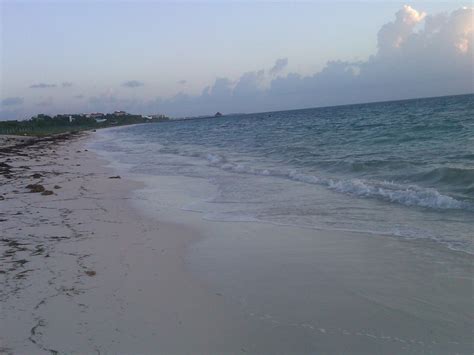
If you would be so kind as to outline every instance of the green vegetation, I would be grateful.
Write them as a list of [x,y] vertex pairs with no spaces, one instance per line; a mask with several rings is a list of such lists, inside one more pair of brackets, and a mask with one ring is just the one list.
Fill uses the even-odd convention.
[[169,120],[168,116],[160,115],[153,118],[138,115],[122,113],[120,114],[95,114],[93,118],[89,115],[82,115],[78,114],[49,116],[48,115],[40,114],[28,120],[19,121],[15,120],[7,121],[0,121],[0,134],[27,135],[41,136],[54,134],[71,131],[76,131],[96,129],[100,128],[133,124],[159,122]]

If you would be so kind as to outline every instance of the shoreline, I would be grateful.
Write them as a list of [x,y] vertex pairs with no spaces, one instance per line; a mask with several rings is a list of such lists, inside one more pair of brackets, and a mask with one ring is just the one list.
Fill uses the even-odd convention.
[[[173,176],[154,176],[145,182],[146,187],[134,199],[143,213],[155,213],[160,220],[184,223],[197,229],[205,238],[192,245],[187,260],[195,276],[204,281],[208,287],[230,299],[241,311],[267,326],[284,331],[288,343],[283,346],[298,352],[411,353],[429,352],[436,353],[468,353],[473,348],[469,330],[473,328],[470,316],[472,289],[472,259],[470,254],[451,250],[434,242],[337,231],[319,231],[291,226],[284,226],[261,222],[219,222],[203,220],[202,214],[184,210],[179,207],[190,202],[188,190],[182,187],[198,184],[199,189],[206,190],[205,185],[192,178]],[[140,180],[140,175],[131,175]]]
[[[46,149],[59,154],[49,158],[38,150],[38,155],[9,160],[9,165],[13,167],[15,189],[9,191],[12,185],[2,185],[3,204],[9,207],[2,215],[2,226],[6,232],[2,238],[2,245],[8,249],[1,259],[2,283],[6,286],[2,293],[0,352],[4,353],[97,352],[151,352],[158,343],[164,352],[191,352],[193,345],[200,344],[202,351],[224,351],[231,340],[232,324],[225,325],[220,314],[213,315],[213,310],[221,308],[222,314],[229,313],[220,296],[207,293],[182,270],[183,248],[195,234],[183,226],[157,222],[140,215],[125,203],[131,190],[142,185],[125,179],[112,179],[114,172],[92,153],[83,151],[84,138]],[[32,174],[41,174],[39,181],[48,189],[52,185],[61,186],[48,196],[26,192],[23,187]],[[29,165],[26,176],[16,167]],[[186,345],[180,341],[183,336],[191,340]],[[219,334],[221,339],[216,342],[213,334]],[[13,218],[21,212],[21,219]],[[19,266],[12,269],[11,264]]]
[[[1,295],[2,307],[0,314],[0,353],[104,352],[135,353],[228,353],[389,352],[416,353],[422,351],[451,353],[472,350],[472,344],[452,343],[433,344],[419,341],[431,338],[429,334],[397,337],[398,326],[414,332],[426,325],[420,318],[433,317],[433,305],[426,304],[426,295],[417,293],[431,287],[428,279],[411,294],[406,289],[406,298],[397,302],[374,282],[379,282],[391,292],[401,292],[395,287],[415,285],[427,275],[439,276],[443,290],[458,286],[464,298],[466,281],[459,285],[456,278],[440,276],[443,265],[429,265],[406,281],[398,278],[408,276],[408,265],[419,267],[428,259],[409,243],[374,237],[349,238],[348,234],[305,231],[297,228],[237,222],[211,222],[203,220],[199,214],[179,209],[189,197],[180,177],[154,177],[152,185],[118,175],[109,163],[85,146],[93,135],[87,134],[82,138],[25,147],[0,159],[11,166],[11,178],[1,177],[2,228],[6,231],[1,242],[5,252],[0,260],[0,281],[6,285]],[[258,302],[243,305],[238,295],[261,288],[283,293],[279,301],[284,300],[286,289],[292,290],[288,297],[311,290],[311,301],[300,306],[288,303],[304,314],[310,310],[317,312],[307,321],[288,321],[293,313],[265,316],[264,308],[278,312],[284,308],[263,292],[253,296]],[[461,318],[439,298],[436,305],[445,305],[446,320],[438,324],[452,324]],[[282,245],[307,263],[312,257],[318,261],[316,270],[312,264],[297,265],[291,255],[281,254]],[[40,182],[51,195],[27,192],[26,185]],[[382,338],[377,329],[368,330],[378,322],[385,322],[393,332]],[[303,282],[313,280],[324,289],[315,291],[281,275]],[[142,198],[152,192],[156,205],[144,207]],[[434,324],[429,330],[439,331],[443,340],[453,335]],[[344,328],[339,327],[348,320],[359,322],[364,331],[356,331],[358,324],[349,324]],[[298,243],[288,243],[287,235],[298,233]],[[353,303],[349,309],[336,313],[349,299]],[[353,311],[358,307],[372,316]],[[418,307],[421,314],[409,314]],[[382,252],[397,253],[385,256]]]
[[[142,182],[145,187],[135,191],[132,202],[142,213],[159,220],[191,226],[205,237],[190,246],[187,265],[196,278],[203,280],[209,288],[229,299],[242,312],[266,326],[286,330],[282,335],[288,341],[281,348],[289,351],[353,352],[416,353],[425,351],[437,353],[470,352],[472,345],[469,330],[473,327],[468,315],[472,305],[472,256],[467,253],[451,250],[440,244],[427,240],[410,240],[376,234],[307,229],[288,225],[284,226],[265,222],[208,221],[203,214],[183,207],[213,195],[215,187],[205,179],[180,176],[167,176],[132,174],[115,161],[112,165],[131,179]],[[296,307],[299,319],[280,311],[288,307]],[[360,307],[370,314],[379,314],[369,321],[364,313],[353,312]],[[319,313],[320,305],[332,309],[332,313]],[[338,310],[348,308],[349,313],[340,315]],[[305,303],[305,293],[313,298]],[[321,284],[329,291],[319,292]],[[331,322],[333,317],[338,319],[337,325]]]

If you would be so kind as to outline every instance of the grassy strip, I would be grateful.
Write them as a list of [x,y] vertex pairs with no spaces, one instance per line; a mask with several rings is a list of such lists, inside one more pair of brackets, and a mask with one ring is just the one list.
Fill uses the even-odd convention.
[[18,127],[0,128],[0,134],[7,135],[33,136],[40,137],[69,132],[90,130],[94,129],[101,128],[101,126],[73,126],[75,127],[67,126],[53,126],[51,127]]
[[31,136],[46,136],[65,132],[89,130],[101,128],[144,123],[160,122],[169,120],[166,116],[151,119],[140,115],[126,114],[121,116],[117,116],[113,114],[108,114],[102,115],[103,119],[98,122],[93,118],[82,115],[57,115],[53,117],[46,115],[40,114],[28,120],[20,121],[0,121],[0,134]]

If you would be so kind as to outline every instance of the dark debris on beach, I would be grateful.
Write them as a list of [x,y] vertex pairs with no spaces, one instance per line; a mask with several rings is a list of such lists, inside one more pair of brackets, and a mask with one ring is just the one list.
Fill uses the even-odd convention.
[[[41,257],[48,258],[53,251],[58,240],[69,239],[71,236],[62,236],[57,239],[49,239],[43,237],[22,233],[23,228],[33,228],[40,223],[54,223],[50,221],[38,220],[30,210],[29,206],[24,203],[20,197],[22,193],[34,193],[43,196],[56,195],[52,190],[45,187],[48,180],[48,174],[56,176],[64,173],[58,172],[49,173],[42,170],[45,165],[52,166],[59,155],[55,152],[59,145],[67,144],[70,140],[81,137],[85,133],[71,132],[52,136],[42,137],[1,138],[4,146],[0,146],[0,203],[4,203],[8,200],[13,200],[12,208],[0,210],[0,224],[2,231],[0,238],[0,275],[2,286],[0,290],[0,302],[21,290],[22,285],[35,270],[34,268],[24,268],[36,258]],[[60,185],[54,185],[54,189],[61,189]],[[40,182],[31,183],[31,179],[35,179]],[[18,221],[13,224],[7,222]]]

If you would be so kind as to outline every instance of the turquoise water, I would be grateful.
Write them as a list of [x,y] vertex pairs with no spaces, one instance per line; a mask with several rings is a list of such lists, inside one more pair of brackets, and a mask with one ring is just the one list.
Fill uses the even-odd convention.
[[182,208],[202,213],[205,219],[224,221],[265,221],[273,223],[298,225],[310,228],[361,231],[403,238],[420,238],[437,242],[452,249],[472,252],[472,239],[474,235],[474,95],[459,96],[253,114],[224,116],[219,118],[197,119],[136,126],[102,133],[103,139],[96,147],[114,154],[115,159],[126,164],[130,172],[151,175],[183,175],[206,179],[216,186],[216,194]]

